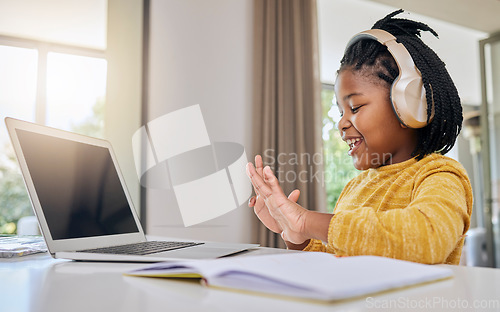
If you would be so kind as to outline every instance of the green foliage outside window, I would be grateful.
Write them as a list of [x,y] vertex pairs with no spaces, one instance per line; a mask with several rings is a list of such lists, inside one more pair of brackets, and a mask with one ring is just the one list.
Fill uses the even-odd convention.
[[15,158],[14,152],[10,144],[6,144],[2,150],[5,151],[4,158],[0,163],[0,234],[14,234],[16,231],[16,225],[18,220],[24,216],[28,216],[33,214],[30,201],[19,169],[17,166],[17,161]]
[[104,126],[105,104],[105,97],[101,97],[96,100],[96,102],[92,108],[93,114],[85,119],[84,121],[78,124],[72,124],[70,132],[73,132],[93,137],[102,138],[104,135]]
[[349,180],[358,175],[359,171],[354,168],[351,158],[347,153],[349,149],[348,145],[343,141],[337,128],[337,123],[339,120],[339,114],[337,106],[334,103],[334,91],[332,86],[327,85],[322,88],[323,127],[322,131],[324,148],[325,184],[327,196],[327,208],[329,212],[332,212],[339,196],[342,190]]

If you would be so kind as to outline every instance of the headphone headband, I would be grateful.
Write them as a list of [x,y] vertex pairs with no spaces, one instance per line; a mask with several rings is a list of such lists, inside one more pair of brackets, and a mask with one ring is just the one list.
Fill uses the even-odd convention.
[[[412,128],[420,128],[424,127],[428,124],[427,117],[427,107],[426,92],[422,81],[422,77],[420,72],[414,63],[410,54],[403,44],[397,42],[397,38],[385,30],[377,29],[371,29],[359,33],[350,39],[345,51],[351,46],[357,42],[364,39],[375,40],[384,45],[394,58],[399,70],[399,74],[396,78],[391,87],[391,100],[393,108],[398,118],[403,125]],[[432,106],[432,111],[429,123],[434,115],[434,106]]]

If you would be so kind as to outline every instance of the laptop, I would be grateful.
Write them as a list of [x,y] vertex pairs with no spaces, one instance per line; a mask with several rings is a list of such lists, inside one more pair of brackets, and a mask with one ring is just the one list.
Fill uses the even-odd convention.
[[255,244],[245,244],[192,241],[147,241],[116,160],[111,144],[107,141],[7,117],[5,121],[38,222],[49,252],[55,258],[88,261],[154,262],[185,259],[199,259],[216,258],[233,254],[259,246]]

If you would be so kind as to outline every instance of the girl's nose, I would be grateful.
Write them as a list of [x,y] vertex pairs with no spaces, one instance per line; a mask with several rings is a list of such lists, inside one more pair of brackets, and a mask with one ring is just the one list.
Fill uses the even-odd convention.
[[347,119],[345,115],[344,116],[343,115],[337,125],[338,130],[342,132],[345,132],[351,125],[350,121],[348,120]]

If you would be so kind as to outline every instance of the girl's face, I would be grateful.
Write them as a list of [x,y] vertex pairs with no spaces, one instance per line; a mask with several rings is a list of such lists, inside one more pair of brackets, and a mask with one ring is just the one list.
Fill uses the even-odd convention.
[[348,154],[352,157],[355,168],[359,170],[366,170],[370,168],[377,168],[381,166],[400,162],[410,159],[411,155],[417,144],[417,137],[416,130],[404,127],[397,118],[390,103],[389,90],[382,82],[374,82],[375,77],[346,69],[340,72],[335,83],[335,93],[338,107],[342,118],[338,124],[338,128],[343,139],[350,147]]

